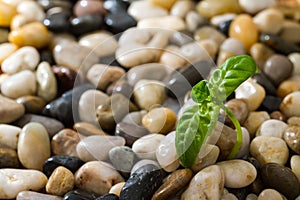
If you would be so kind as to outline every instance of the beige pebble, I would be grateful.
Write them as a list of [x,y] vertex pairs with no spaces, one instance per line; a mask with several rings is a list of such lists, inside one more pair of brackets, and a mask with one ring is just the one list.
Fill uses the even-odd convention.
[[264,111],[254,111],[249,113],[248,117],[243,125],[249,132],[251,138],[253,138],[255,135],[257,130],[263,122],[270,119],[270,117],[268,113]]
[[181,45],[180,51],[180,55],[189,63],[195,63],[198,61],[210,59],[209,56],[208,52],[199,44],[199,41],[195,42],[193,42],[186,44],[182,46]]
[[238,199],[235,195],[231,193],[226,193],[228,194],[223,194],[221,198],[221,200],[238,200]]
[[78,156],[76,151],[76,147],[80,140],[79,134],[71,129],[64,129],[54,135],[51,141],[51,149],[53,154],[56,155]]
[[73,35],[66,33],[56,33],[58,34],[53,34],[53,36],[49,46],[52,51],[54,49],[56,45],[61,44],[65,42],[75,42],[78,40]]
[[280,83],[280,84],[277,89],[277,95],[282,98],[283,98],[289,94],[293,92],[299,91],[300,89],[300,77],[299,75],[295,75],[287,79]]
[[232,51],[228,51],[220,50],[218,54],[217,65],[220,66],[228,59],[229,59],[229,58],[234,56],[234,53]]
[[290,53],[288,57],[291,62],[292,62],[294,67],[293,74],[296,75],[300,75],[300,53]]
[[294,43],[299,43],[300,41],[300,37],[298,33],[299,33],[300,29],[300,24],[298,22],[290,20],[285,20],[283,24],[282,29],[279,34],[281,38],[282,38],[286,41]]
[[196,159],[192,167],[193,172],[196,173],[209,166],[215,164],[218,158],[220,151],[220,150],[217,146],[209,144],[205,144],[201,149],[201,150],[198,154]]
[[108,193],[111,187],[115,184],[122,182],[124,182],[124,180],[120,174],[115,170],[113,166],[107,163],[100,161],[92,161],[86,163],[78,169],[76,173],[75,174],[75,183],[78,188],[85,190],[94,192],[100,194],[98,195],[103,195]]
[[294,126],[292,125],[299,126],[300,126],[300,117],[291,117],[289,118],[288,118],[287,122],[289,126]]
[[166,16],[162,17],[155,17],[151,18],[143,19],[139,21],[137,27],[140,28],[158,28],[176,31],[184,30],[186,27],[184,20],[179,17],[175,16]]
[[185,17],[189,11],[193,9],[194,5],[195,6],[193,2],[189,0],[180,0],[182,1],[177,1],[173,6],[170,11],[170,14],[174,16],[179,16],[177,17],[185,18]]
[[194,34],[194,39],[198,41],[200,41],[206,39],[210,39],[214,40],[217,44],[219,46],[224,42],[226,38],[222,33],[218,31],[214,28],[210,26],[203,26],[196,30],[196,32]]
[[248,194],[246,198],[246,200],[257,200],[257,198],[258,198],[256,194],[250,193],[252,194]]
[[186,61],[180,54],[180,48],[176,46],[167,46],[161,56],[159,62],[167,66],[168,67],[168,71],[172,71],[177,69],[181,67],[184,67],[186,63]]
[[19,159],[23,166],[27,168],[32,169],[42,170],[44,163],[50,156],[50,142],[48,134],[44,126],[39,123],[31,122],[24,126],[19,136],[18,145],[18,155]]
[[169,15],[167,9],[161,7],[153,4],[149,1],[145,0],[142,1],[135,1],[131,3],[128,9],[128,14],[130,15],[138,21],[143,19],[157,17],[161,17]]
[[261,43],[256,43],[252,45],[250,49],[250,54],[256,62],[259,68],[262,69],[263,69],[265,63],[268,59],[269,58],[274,54],[275,54],[275,52],[267,46]]
[[248,80],[242,83],[236,90],[236,98],[239,99],[244,99],[248,106],[248,110],[250,111],[254,111],[255,110],[259,107],[263,100],[266,94],[265,90],[262,86],[255,82],[251,79],[248,79]]
[[47,200],[62,200],[63,198],[58,196],[46,194],[30,191],[21,191],[23,192],[19,192],[16,198],[16,200],[31,200],[36,199],[36,200],[40,199]]
[[211,58],[215,58],[216,55],[218,51],[218,45],[216,41],[212,39],[203,39],[205,40],[198,41],[198,43],[208,54]]
[[221,44],[220,49],[222,51],[227,51],[231,52],[235,55],[239,55],[247,53],[246,52],[246,51],[242,42],[241,43],[238,39],[232,38],[228,38]]
[[118,183],[112,186],[109,191],[110,194],[114,194],[118,196],[120,196],[121,191],[123,187],[125,184],[125,182],[122,182]]
[[23,116],[25,112],[25,110],[24,106],[9,98],[0,95],[0,123],[9,123],[13,122]]
[[256,136],[261,136],[259,135],[265,136],[269,136],[274,137],[283,138],[283,134],[288,125],[280,120],[271,119],[263,122],[259,128],[256,133]]
[[17,9],[18,13],[27,16],[25,17],[31,20],[38,21],[42,21],[44,19],[45,15],[44,11],[43,10],[39,5],[37,2],[33,1],[22,1],[22,2],[18,4]]
[[248,155],[249,155],[250,139],[250,135],[248,131],[245,127],[241,127],[242,131],[242,141],[241,146],[235,158],[242,158]]
[[186,24],[187,27],[186,27],[189,31],[193,32],[201,25],[207,24],[206,23],[207,19],[204,17],[200,15],[195,11],[191,10],[193,11],[188,12],[185,18]]
[[268,199],[277,200],[284,200],[284,199],[279,192],[273,189],[266,189],[262,191],[259,195],[257,200],[270,200]]
[[239,0],[239,3],[243,10],[251,14],[254,14],[269,7],[274,6],[276,4],[276,0],[267,0],[261,1],[243,0]]
[[289,94],[284,98],[280,106],[280,109],[282,113],[288,117],[296,116],[300,116],[300,91],[296,91]]
[[[17,50],[18,48],[15,44],[11,43],[4,43],[0,44],[0,66],[2,62]],[[3,66],[1,66],[1,70],[3,71]]]
[[13,53],[7,58],[3,61],[2,66],[2,71],[8,74],[14,74],[23,70],[29,70],[34,71],[37,66],[39,62],[40,58],[40,56],[37,50],[34,48],[30,46],[26,46],[19,49],[15,52]]
[[59,166],[53,171],[46,185],[46,192],[50,194],[61,196],[72,190],[74,186],[74,181],[75,181],[73,173],[65,167]]
[[4,145],[11,148],[16,150],[17,148],[17,144],[20,132],[21,132],[21,129],[19,127],[11,125],[5,124],[0,124],[0,145]]
[[210,19],[210,23],[215,26],[217,26],[221,23],[231,20],[232,20],[238,15],[234,13],[225,13],[227,14],[223,14],[214,16]]
[[229,0],[225,1],[211,0],[204,0],[206,1],[201,1],[197,4],[196,9],[198,12],[200,14],[208,18],[210,18],[216,15],[218,15],[226,13],[237,13],[241,12],[241,10],[238,0]]
[[99,135],[107,135],[107,133],[106,133],[97,126],[94,125],[86,122],[78,122],[73,125],[73,129],[74,129],[80,134],[84,136]]
[[300,163],[300,155],[294,155],[291,157],[290,164],[291,168],[294,173],[297,177],[300,182],[300,167],[299,169]]
[[153,160],[145,159],[143,159],[139,161],[132,167],[131,171],[131,175],[138,169],[141,167],[149,164],[157,166],[159,169],[160,167],[160,166],[158,162]]
[[[239,123],[243,124],[247,118],[249,113],[247,104],[246,103],[243,99],[232,99],[225,103],[225,105],[226,107],[231,110],[231,111],[239,122]],[[232,122],[226,114],[225,122],[228,124],[233,125]]]
[[25,15],[21,14],[18,14],[14,16],[11,22],[10,27],[11,30],[15,30],[23,26],[24,25],[25,25],[34,21],[34,20],[29,18]]
[[259,162],[262,165],[268,163],[277,163],[284,166],[288,159],[289,154],[289,150],[284,140],[280,138],[274,137],[262,136],[258,136],[253,139],[250,145],[250,151],[251,155],[255,157]]
[[260,32],[264,32],[268,33],[277,34],[282,28],[284,21],[284,16],[280,11],[273,8],[268,8],[270,9],[266,9],[260,12],[253,18],[253,22],[255,23],[257,27]]

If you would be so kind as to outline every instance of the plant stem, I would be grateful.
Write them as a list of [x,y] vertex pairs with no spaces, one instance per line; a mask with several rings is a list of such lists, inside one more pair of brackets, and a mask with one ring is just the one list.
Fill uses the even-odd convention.
[[239,122],[233,114],[230,109],[229,109],[223,105],[222,108],[226,113],[230,119],[233,123],[236,129],[237,135],[236,142],[234,146],[231,151],[231,152],[227,158],[227,159],[231,159],[235,158],[241,146],[242,142],[242,132],[241,127]]

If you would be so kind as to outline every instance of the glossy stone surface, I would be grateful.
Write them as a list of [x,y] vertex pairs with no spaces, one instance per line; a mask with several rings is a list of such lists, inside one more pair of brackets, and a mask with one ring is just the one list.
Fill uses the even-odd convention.
[[128,29],[128,28],[136,26],[137,24],[136,20],[125,12],[122,12],[118,13],[111,13],[107,14],[105,18],[104,17],[104,22],[108,29],[108,30],[114,34],[120,33]]
[[16,99],[17,103],[22,104],[25,108],[26,113],[31,113],[36,114],[41,113],[43,109],[46,104],[46,102],[41,98],[36,96],[26,95],[28,96],[18,97],[20,98]]
[[87,15],[71,19],[70,26],[70,30],[73,34],[77,35],[81,35],[86,33],[98,30],[102,27],[103,21],[103,19],[101,15],[95,14],[89,14],[91,15]]
[[1,101],[0,108],[0,123],[10,123],[16,120],[22,116],[25,112],[25,109],[23,105],[19,104],[15,101],[9,98],[0,95],[0,103]]

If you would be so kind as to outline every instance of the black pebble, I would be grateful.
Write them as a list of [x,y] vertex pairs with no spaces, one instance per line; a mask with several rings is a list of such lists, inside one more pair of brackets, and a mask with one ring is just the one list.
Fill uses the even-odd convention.
[[125,12],[121,12],[119,13],[111,13],[107,14],[104,20],[106,26],[108,30],[114,34],[120,33],[128,29],[137,25],[137,23],[135,19]]
[[276,111],[280,110],[280,105],[282,101],[282,99],[278,97],[274,96],[267,95],[264,99],[261,105],[261,108],[259,109],[265,110],[270,113],[274,111]]
[[104,3],[104,8],[109,11],[109,12],[114,13],[126,12],[129,6],[129,3],[124,1],[118,0],[105,0]]
[[232,22],[232,20],[226,20],[228,21],[221,22],[218,26],[218,30],[225,35],[228,36],[230,26]]
[[69,30],[70,24],[69,19],[71,15],[70,12],[66,11],[62,11],[62,12],[55,13],[47,16],[45,18],[43,21],[43,23],[50,31],[57,32],[66,32]]
[[102,196],[97,198],[96,200],[119,200],[119,197],[117,195],[113,194],[106,194],[108,195],[104,195]]
[[50,50],[45,49],[43,50],[42,50],[38,53],[40,53],[40,62],[46,61],[47,62],[51,65],[54,65],[55,63],[52,53]]
[[94,31],[101,29],[101,28],[103,24],[103,19],[101,15],[93,14],[89,15],[86,15],[84,16],[71,19],[70,24],[70,29],[73,34],[78,36],[79,35],[80,35]]
[[263,74],[262,73],[258,73],[254,75],[253,74],[253,79],[259,84],[264,87],[265,90],[267,94],[271,95],[276,96],[277,91],[275,87],[271,81]]
[[95,193],[88,191],[86,191],[78,189],[78,190],[71,191],[65,194],[63,200],[95,200],[98,196],[99,198],[99,195]]

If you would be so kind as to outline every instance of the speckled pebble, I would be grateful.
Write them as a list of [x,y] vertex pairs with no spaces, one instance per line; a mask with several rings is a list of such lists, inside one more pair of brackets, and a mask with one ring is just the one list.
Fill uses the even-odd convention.
[[298,91],[297,91],[289,94],[284,98],[280,106],[280,109],[282,113],[288,117],[296,116],[300,116],[299,101],[300,103],[300,92]]
[[54,155],[60,155],[77,156],[76,147],[80,140],[78,133],[70,129],[64,129],[54,135],[51,141],[51,149]]

